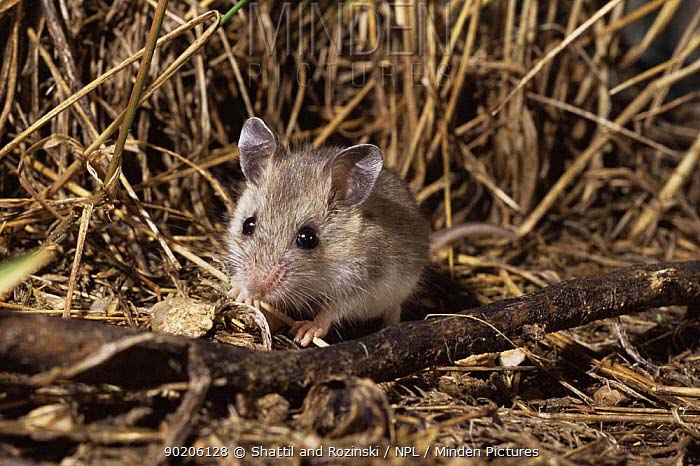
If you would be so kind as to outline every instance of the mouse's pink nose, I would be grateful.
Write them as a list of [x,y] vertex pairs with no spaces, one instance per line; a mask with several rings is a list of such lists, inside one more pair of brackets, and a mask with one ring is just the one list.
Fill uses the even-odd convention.
[[284,275],[284,270],[279,264],[268,267],[261,267],[259,266],[254,268],[250,267],[247,269],[248,281],[248,286],[247,286],[249,294],[257,299],[264,299],[278,284]]

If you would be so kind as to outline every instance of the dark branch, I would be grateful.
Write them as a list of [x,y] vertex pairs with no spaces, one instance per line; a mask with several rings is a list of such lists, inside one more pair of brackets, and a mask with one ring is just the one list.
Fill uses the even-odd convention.
[[[187,347],[195,344],[214,379],[225,378],[230,389],[251,394],[275,392],[303,392],[315,381],[330,376],[356,375],[380,381],[391,380],[431,366],[474,354],[503,350],[522,344],[532,337],[537,329],[547,333],[578,326],[597,320],[666,305],[687,305],[700,302],[700,262],[654,264],[624,268],[602,276],[566,281],[518,298],[505,300],[453,316],[400,324],[360,339],[331,346],[297,351],[259,352],[202,341],[190,341],[182,337],[158,336],[135,345],[126,345],[105,363],[78,373],[74,378],[86,381],[141,387],[176,380],[187,380]],[[84,321],[7,313],[0,315],[0,369],[35,373],[51,369],[58,365],[65,368],[80,361],[104,344],[135,334],[140,331]]]

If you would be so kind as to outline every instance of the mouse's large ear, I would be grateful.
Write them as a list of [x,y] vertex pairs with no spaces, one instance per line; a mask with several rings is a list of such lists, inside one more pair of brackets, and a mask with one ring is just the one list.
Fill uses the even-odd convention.
[[245,122],[242,128],[238,144],[240,164],[244,175],[246,179],[254,183],[258,182],[266,166],[276,149],[276,142],[274,134],[260,118],[252,117]]
[[340,151],[331,160],[329,166],[330,170],[333,201],[348,207],[354,207],[364,202],[370,194],[382,169],[383,163],[383,157],[379,148],[371,144],[360,144]]

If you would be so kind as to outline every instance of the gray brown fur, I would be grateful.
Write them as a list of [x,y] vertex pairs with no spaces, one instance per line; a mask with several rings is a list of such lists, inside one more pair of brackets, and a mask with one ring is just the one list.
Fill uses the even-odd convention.
[[[228,257],[232,265],[234,286],[244,290],[248,289],[252,276],[260,278],[275,274],[282,275],[263,299],[272,305],[301,312],[314,317],[324,308],[329,311],[333,322],[382,317],[387,325],[399,321],[400,305],[414,292],[429,258],[429,227],[405,185],[388,169],[382,168],[368,197],[359,205],[348,207],[337,201],[327,167],[342,148],[326,147],[316,150],[306,147],[288,150],[276,144],[274,154],[266,163],[255,182],[248,181],[231,219]],[[296,233],[303,225],[310,225],[318,231],[319,245],[313,250],[298,249],[295,244]],[[258,222],[253,236],[243,236],[242,231],[243,220],[254,215]]]

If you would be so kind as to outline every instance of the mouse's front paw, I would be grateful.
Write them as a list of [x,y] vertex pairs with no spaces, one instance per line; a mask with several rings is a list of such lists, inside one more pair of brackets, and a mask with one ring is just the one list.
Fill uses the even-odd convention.
[[312,342],[313,338],[322,338],[327,334],[327,330],[325,330],[314,321],[296,321],[292,326],[290,332],[294,337],[294,341],[302,347],[307,347]]

